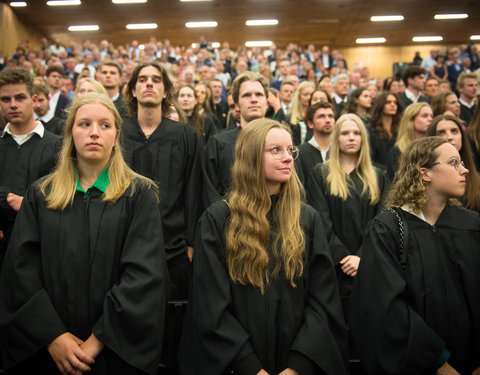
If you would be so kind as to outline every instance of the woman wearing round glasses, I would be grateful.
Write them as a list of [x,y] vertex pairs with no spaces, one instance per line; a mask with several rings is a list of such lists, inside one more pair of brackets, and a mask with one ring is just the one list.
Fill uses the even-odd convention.
[[459,207],[458,199],[464,195],[468,170],[463,165],[456,147],[439,137],[428,137],[412,142],[402,154],[396,179],[389,193],[386,205],[392,209],[383,211],[369,223],[363,246],[362,261],[359,268],[350,302],[350,322],[355,343],[359,351],[361,361],[367,374],[480,374],[480,295],[477,290],[480,283],[480,215],[476,212]]
[[317,165],[311,172],[306,185],[308,201],[323,216],[327,233],[331,233],[330,245],[333,261],[336,266],[341,295],[345,304],[351,292],[353,278],[356,274],[360,258],[358,251],[361,247],[367,222],[379,212],[381,198],[387,184],[385,174],[371,163],[367,131],[361,119],[356,114],[345,114],[338,119],[334,127],[331,138],[330,157],[326,162]]
[[293,144],[290,128],[268,119],[258,119],[253,121],[241,132],[236,145],[235,162],[232,171],[232,184],[227,201],[218,201],[209,207],[200,220],[195,243],[192,291],[180,351],[179,365],[182,374],[208,374],[213,375],[234,374],[287,375],[310,374],[345,374],[344,350],[346,336],[337,289],[333,281],[335,276],[321,219],[316,211],[301,202],[301,185],[295,172],[293,161],[298,152]]
[[436,135],[445,139],[457,149],[463,162],[464,162],[466,167],[470,172],[466,178],[466,185],[465,194],[462,200],[466,208],[472,209],[480,212],[480,177],[476,169],[469,142],[463,130],[463,125],[458,117],[450,115],[439,115],[433,119],[427,130],[427,135],[430,136]]

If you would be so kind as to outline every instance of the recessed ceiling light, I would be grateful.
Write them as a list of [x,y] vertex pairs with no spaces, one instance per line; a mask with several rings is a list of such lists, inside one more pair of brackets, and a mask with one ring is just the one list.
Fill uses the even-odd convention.
[[247,26],[259,26],[276,25],[278,24],[278,20],[276,19],[265,19],[263,20],[247,20],[246,23]]
[[182,2],[210,2],[214,0],[212,0],[179,0]]
[[79,0],[49,0],[51,1],[47,1],[47,5],[50,6],[64,6],[81,5],[81,1]]
[[396,21],[400,21],[404,20],[404,16],[400,15],[391,15],[389,16],[373,16],[369,19],[373,22]]
[[434,17],[434,19],[440,20],[453,19],[463,19],[468,18],[468,14],[436,14]]
[[272,45],[274,43],[271,41],[247,41],[245,44],[246,47],[268,47]]
[[218,42],[212,42],[212,47],[214,48],[218,48],[222,45]]
[[207,27],[215,27],[217,26],[217,22],[215,21],[203,21],[201,22],[188,22],[184,25],[188,28]]
[[73,26],[69,26],[68,29],[70,31],[94,31],[99,30],[99,26],[97,25],[77,25]]
[[148,1],[146,0],[112,0],[112,3],[117,4],[124,4],[141,3],[145,3]]
[[421,42],[438,41],[442,41],[444,37],[440,36],[416,36],[412,38],[413,43],[414,42]]
[[141,29],[155,29],[159,26],[155,23],[143,23],[141,24],[128,24],[127,23],[126,28],[130,30]]
[[137,47],[141,50],[144,50],[145,49],[145,45],[143,44],[141,44]]
[[480,35],[473,35],[469,38],[472,40],[480,40]]
[[378,37],[374,38],[357,38],[356,41],[357,44],[362,44],[379,43],[384,43],[386,42],[386,38],[382,37]]
[[12,7],[26,7],[28,3],[20,1],[14,1],[16,2],[11,2],[8,4]]

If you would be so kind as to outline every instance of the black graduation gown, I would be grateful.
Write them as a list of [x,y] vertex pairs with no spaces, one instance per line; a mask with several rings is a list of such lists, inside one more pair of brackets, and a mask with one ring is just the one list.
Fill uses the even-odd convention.
[[113,105],[114,104],[122,119],[128,118],[127,117],[127,108],[126,108],[123,96],[119,95],[115,101],[113,101]]
[[55,134],[60,137],[63,137],[65,124],[65,121],[58,117],[54,116],[47,122],[42,122],[46,130],[47,130]]
[[[308,201],[322,216],[326,232],[330,234],[330,246],[333,262],[336,267],[340,285],[340,292],[342,296],[348,296],[351,291],[352,278],[343,273],[339,264],[342,259],[349,255],[360,255],[359,250],[362,244],[367,223],[378,213],[381,207],[381,201],[371,205],[368,192],[362,196],[363,184],[358,175],[357,170],[352,171],[349,175],[351,184],[350,193],[346,200],[331,194],[330,189],[326,184],[326,179],[328,175],[328,170],[325,165],[319,164],[312,169],[307,181],[306,188]],[[385,174],[379,169],[374,167],[381,196],[385,192],[387,185]]]
[[316,148],[307,142],[299,146],[299,155],[295,162],[295,166],[297,174],[301,182],[305,187],[307,177],[309,176],[311,170],[319,163],[324,163],[321,152]]
[[190,125],[163,118],[160,124],[147,140],[136,118],[128,118],[124,120],[122,129],[124,154],[127,162],[134,171],[155,181],[159,187],[160,195],[160,209],[162,217],[166,254],[172,283],[175,289],[170,297],[174,299],[185,299],[188,293],[188,267],[187,246],[193,245],[195,227],[201,213],[202,185],[202,177],[199,153],[198,138],[195,131]]
[[388,152],[394,147],[396,140],[396,135],[389,139],[387,138],[382,138],[377,134],[368,126],[369,135],[369,139],[371,151],[372,162],[377,164],[381,169],[385,171],[387,167],[388,161]]
[[370,222],[363,245],[362,258],[350,302],[350,322],[355,343],[359,351],[361,361],[368,374],[433,374],[432,366],[444,348],[452,352],[448,362],[462,374],[469,374],[480,365],[480,294],[478,290],[480,283],[480,215],[476,212],[456,207],[445,207],[434,227],[411,214],[403,212],[408,231],[404,253],[406,257],[406,270],[401,269],[399,244],[400,238],[398,222],[388,210],[381,213]]
[[389,151],[387,155],[387,165],[386,163],[387,171],[387,176],[391,182],[392,180],[393,182],[396,173],[398,169],[399,160],[401,155],[401,153],[398,147],[397,146],[393,146]]
[[224,375],[228,368],[233,368],[237,375],[254,374],[262,368],[270,374],[277,374],[288,366],[299,369],[304,365],[316,374],[345,374],[345,360],[346,334],[340,306],[333,268],[320,216],[310,207],[302,204],[301,222],[306,238],[306,258],[303,276],[298,280],[296,289],[281,276],[267,286],[263,295],[258,288],[248,285],[240,285],[230,280],[224,257],[225,240],[224,235],[230,212],[225,201],[218,201],[205,212],[200,221],[195,244],[193,284],[179,355],[180,374],[195,374]]
[[[23,197],[27,189],[35,180],[48,174],[55,166],[57,153],[60,147],[60,138],[51,132],[45,131],[42,139],[37,133],[21,146],[17,144],[10,134],[6,133],[3,137],[0,137],[0,228],[6,236],[7,242],[16,217],[16,212],[11,208],[7,202],[7,196],[10,192]],[[0,245],[0,267],[3,252]]]
[[29,357],[43,350],[43,357],[50,357],[45,348],[52,340],[67,331],[85,341],[92,333],[106,346],[92,367],[92,374],[112,374],[104,359],[113,351],[124,363],[151,374],[156,374],[163,339],[167,274],[162,232],[157,229],[161,224],[160,214],[153,191],[137,183],[135,194],[130,189],[112,205],[102,200],[103,193],[95,188],[89,189],[88,194],[77,191],[72,206],[62,211],[48,209],[44,198],[36,184],[27,191],[16,221],[0,280],[0,339],[3,363],[7,368],[24,361],[31,361],[30,366],[42,374],[47,373],[40,364],[47,358]]
[[211,137],[206,147],[205,158],[205,168],[204,172],[205,186],[205,197],[206,207],[223,197],[230,186],[231,182],[231,169],[234,163],[235,149],[236,142],[241,130],[239,127],[221,132]]

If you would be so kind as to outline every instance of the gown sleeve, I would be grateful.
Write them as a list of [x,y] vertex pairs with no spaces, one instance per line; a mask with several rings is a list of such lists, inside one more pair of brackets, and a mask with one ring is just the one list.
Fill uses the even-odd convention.
[[44,287],[40,243],[40,234],[38,228],[39,215],[38,208],[40,198],[35,192],[36,187],[32,186],[27,191],[24,197],[21,208],[18,214],[0,277],[0,340],[3,365],[7,368],[21,362],[48,344],[54,339],[67,331],[65,325],[55,309]]
[[325,232],[328,239],[332,260],[336,266],[342,259],[351,254],[351,252],[334,232],[332,222],[330,215],[330,209],[325,194],[325,185],[322,165],[318,165],[312,169],[306,182],[306,189],[308,201],[319,213],[324,223]]
[[161,217],[152,189],[138,188],[133,197],[134,202],[133,217],[126,236],[120,261],[119,268],[121,273],[118,282],[114,284],[105,297],[102,314],[93,327],[93,332],[98,339],[128,363],[149,373],[155,374],[159,360],[163,339],[165,314],[167,297],[167,284],[168,276],[162,231],[157,229],[161,226]]
[[422,373],[432,366],[445,348],[445,343],[424,321],[412,307],[409,303],[407,285],[403,277],[403,272],[398,255],[398,247],[394,229],[381,218],[390,212],[385,212],[380,214],[368,224],[367,234],[364,240],[362,257],[350,301],[349,306],[349,320],[351,327],[353,339],[360,356],[361,361],[367,373],[372,374],[418,374]]
[[[249,335],[231,311],[230,279],[222,263],[222,253],[225,245],[223,232],[228,213],[228,208],[224,202],[220,201],[206,211],[200,220],[196,235],[193,274],[193,282],[186,319],[179,351],[179,361],[180,373],[186,375],[202,374],[217,375],[223,375],[227,369],[237,363],[240,368],[252,368],[252,362],[256,374],[261,368],[260,363],[249,340]],[[246,365],[242,360],[247,361],[250,365]]]
[[348,362],[347,355],[348,349],[346,327],[343,316],[336,279],[335,272],[328,249],[325,232],[321,218],[318,213],[314,213],[314,223],[311,235],[311,250],[308,274],[308,292],[305,309],[305,317],[291,348],[291,354],[288,362],[293,368],[292,362],[295,352],[299,352],[311,360],[326,374],[332,375],[337,374],[347,374],[347,366]]
[[212,136],[207,143],[205,151],[204,176],[204,187],[205,185],[204,193],[205,207],[209,206],[218,200],[222,199],[220,191],[221,192],[223,189],[219,173],[222,173],[217,162],[219,159],[219,147],[217,138],[214,136]]

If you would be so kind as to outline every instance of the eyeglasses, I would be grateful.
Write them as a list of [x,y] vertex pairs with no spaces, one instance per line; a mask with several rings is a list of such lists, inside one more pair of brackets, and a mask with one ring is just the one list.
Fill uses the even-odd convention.
[[274,159],[279,160],[284,154],[286,151],[294,160],[298,157],[299,153],[299,149],[295,146],[291,146],[285,149],[281,147],[276,146],[266,149],[266,151],[270,152]]
[[432,164],[432,167],[438,164],[445,163],[452,166],[457,170],[462,166],[464,168],[466,168],[464,163],[462,160],[455,158],[450,158],[452,159],[442,161],[438,161]]

